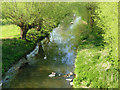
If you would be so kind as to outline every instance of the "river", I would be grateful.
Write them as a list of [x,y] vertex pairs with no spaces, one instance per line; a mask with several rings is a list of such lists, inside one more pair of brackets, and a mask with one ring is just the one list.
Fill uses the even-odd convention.
[[[36,48],[31,54],[27,55],[28,61],[29,61],[29,65],[25,66],[25,67],[20,69],[13,77],[10,81],[6,82],[3,86],[3,88],[41,88],[72,88],[69,81],[66,80],[66,78],[60,77],[48,77],[48,76],[51,72],[55,72],[63,74],[68,74],[66,73],[74,72],[74,64],[76,56],[76,48],[80,41],[79,39],[80,33],[82,28],[80,24],[81,24],[81,17],[76,17],[71,24],[69,22],[69,27],[65,28],[60,25],[56,28],[55,27],[51,33],[50,34],[50,38],[49,36],[50,41],[43,44],[42,45],[43,51],[38,51],[39,46],[36,46]],[[38,55],[35,55],[35,53],[38,53]]]

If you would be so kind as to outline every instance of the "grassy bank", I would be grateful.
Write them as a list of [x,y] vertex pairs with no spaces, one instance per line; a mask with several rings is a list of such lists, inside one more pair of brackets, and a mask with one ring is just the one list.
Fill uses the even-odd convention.
[[35,42],[27,42],[24,40],[19,39],[20,35],[19,28],[17,26],[13,25],[5,24],[7,25],[0,26],[1,28],[2,26],[2,38],[1,36],[2,40],[2,74],[4,75],[7,70],[13,65],[20,60],[23,56],[34,48],[35,44]]
[[[87,4],[88,12],[89,12],[88,23],[91,28],[86,29],[86,31],[84,31],[84,35],[83,36],[85,40],[85,42],[80,42],[77,52],[77,55],[75,65],[75,69],[76,77],[73,81],[74,87],[77,88],[118,88],[118,47],[118,20],[117,3],[112,2],[114,3],[91,3]],[[86,36],[85,37],[87,31],[90,31],[90,33]]]
[[83,44],[85,45],[80,45],[78,49],[78,53],[76,58],[75,67],[76,67],[75,70],[76,75],[77,75],[75,79],[74,80],[74,87],[77,88],[117,88],[118,86],[118,75],[117,66],[114,65],[112,61],[111,63],[109,56],[109,52],[105,50],[98,46],[95,46],[91,44],[85,44],[87,45]]

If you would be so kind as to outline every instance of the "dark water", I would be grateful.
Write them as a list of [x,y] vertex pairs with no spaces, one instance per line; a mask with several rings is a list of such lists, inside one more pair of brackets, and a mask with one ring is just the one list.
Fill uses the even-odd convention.
[[50,42],[48,42],[42,45],[44,52],[41,51],[36,57],[33,53],[37,53],[38,49],[38,47],[36,47],[36,50],[29,55],[28,56],[29,65],[28,65],[17,72],[17,73],[12,80],[6,83],[3,87],[16,88],[72,88],[69,82],[64,79],[66,78],[60,77],[53,77],[51,78],[47,76],[53,71],[59,73],[66,74],[70,72],[74,72],[74,65],[76,53],[76,48],[79,42],[79,36],[82,28],[81,25],[81,17],[75,17],[77,18],[73,21],[74,23],[70,25],[67,29],[63,27],[60,25],[56,28],[54,29],[50,35]]

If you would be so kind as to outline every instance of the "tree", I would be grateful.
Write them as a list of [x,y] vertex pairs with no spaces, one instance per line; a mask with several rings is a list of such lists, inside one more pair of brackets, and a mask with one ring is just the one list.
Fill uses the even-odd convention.
[[32,2],[3,2],[2,5],[2,18],[5,18],[6,19],[13,24],[14,24],[20,27],[21,31],[21,39],[27,40],[26,39],[26,35],[29,29],[37,27],[37,28],[39,31],[42,24],[42,19],[41,14],[40,14],[43,7],[43,6],[40,2],[39,4]]
[[40,32],[45,34],[47,37],[52,30],[54,28],[59,24],[61,20],[62,20],[67,16],[69,16],[72,12],[70,6],[71,8],[70,3],[63,3],[49,2],[45,3],[47,2],[3,2],[2,5],[2,18],[4,18],[11,22],[12,23],[20,27],[21,29],[21,39],[27,40],[26,39],[26,35],[29,29],[34,28],[35,28],[40,31]]

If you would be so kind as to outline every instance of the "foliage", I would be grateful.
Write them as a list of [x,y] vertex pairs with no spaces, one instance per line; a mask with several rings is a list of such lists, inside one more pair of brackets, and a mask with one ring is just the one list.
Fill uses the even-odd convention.
[[2,18],[5,19],[6,19],[12,23],[16,25],[21,26],[21,24],[29,25],[28,24],[30,25],[34,23],[35,21],[36,23],[36,19],[39,20],[41,16],[39,15],[41,14],[39,14],[41,10],[40,11],[37,7],[36,9],[36,5],[35,7],[36,3],[34,4],[31,2],[26,3],[28,2],[24,3],[25,2],[3,2],[2,5]]
[[[107,54],[108,52],[101,50],[101,47],[92,46],[90,43],[90,45],[84,44],[84,47],[81,47],[81,45],[78,49],[78,52],[76,60],[75,64],[76,63],[75,73],[77,74],[76,78],[74,80],[74,87],[77,88],[82,88],[86,87],[93,88],[117,88],[118,86],[118,73],[116,68],[115,70],[115,66],[108,61],[109,59],[108,55],[105,55],[105,53]],[[87,50],[86,48],[87,46]]]
[[[87,21],[88,24],[83,26],[80,30],[81,30],[81,33],[78,33],[80,37],[79,36],[80,41],[79,46],[77,51],[77,55],[75,65],[75,72],[77,76],[76,77],[73,82],[75,88],[82,88],[86,87],[95,88],[117,88],[118,86],[118,26],[117,28],[118,22],[117,2],[110,2],[90,3],[92,2],[86,3],[58,3],[54,2],[48,3],[43,2],[41,3],[35,3],[32,2],[28,3],[3,3],[3,17],[14,24],[18,25],[20,27],[21,22],[24,23],[23,26],[29,26],[27,35],[27,39],[33,41],[35,41],[40,38],[48,36],[52,29],[58,26],[62,21],[63,20],[65,20],[74,14],[82,16],[82,20]],[[27,42],[23,40],[17,39],[10,39],[8,40],[3,40],[3,72],[7,70],[27,51],[28,51],[34,46],[34,42]],[[72,17],[70,20],[65,22],[71,23]],[[38,31],[36,30],[37,28],[35,27],[38,27]],[[76,35],[77,31],[75,31]],[[7,24],[6,21],[5,24]],[[78,28],[81,26],[77,27]],[[17,52],[20,51],[19,53]]]
[[[65,18],[69,18],[73,13],[71,8],[70,10],[71,4],[67,3],[54,3],[56,2],[50,3],[38,3],[29,2],[31,3],[26,3],[20,2],[22,3],[15,2],[17,3],[11,2],[12,3],[4,2],[2,5],[3,9],[2,7],[2,26],[0,26],[0,27],[4,28],[2,30],[3,36],[2,34],[2,38],[11,38],[9,39],[3,39],[3,53],[2,57],[3,63],[3,73],[6,71],[16,62],[28,51],[32,48],[33,48],[35,43],[37,40],[38,39],[42,39],[40,38],[48,36],[50,32],[51,32],[53,28],[57,27],[59,23],[63,20],[65,21]],[[36,30],[37,28],[29,28],[29,30],[26,38],[32,42],[25,42],[24,40],[20,40],[18,35],[20,35],[18,31],[21,27],[20,24],[23,23],[25,24],[23,25],[33,25],[33,23],[36,27],[38,25],[38,27],[41,30]],[[39,22],[41,19],[42,17],[42,22],[43,23]],[[15,37],[18,39],[13,39]],[[40,13],[40,14],[37,13],[41,12]]]
[[26,55],[24,54],[29,51],[33,48],[34,48],[35,44],[36,43],[30,42],[26,42],[25,40],[17,39],[2,39],[2,70],[3,76],[7,70],[21,58]]
[[[77,51],[78,51],[77,58],[76,56],[75,68],[76,66],[75,71],[76,75],[77,75],[73,82],[75,88],[82,88],[86,87],[93,88],[118,88],[118,12],[117,7],[118,3],[116,2],[107,2],[93,3],[91,2],[86,4],[86,8],[88,9],[88,14],[89,14],[87,19],[88,23],[88,29],[86,26],[86,30],[83,33],[81,37],[83,37],[82,39],[84,40],[85,38],[86,42],[80,42],[80,44]],[[87,31],[89,31],[89,34],[86,34]]]
[[4,75],[7,70],[14,64],[22,57],[26,54],[25,53],[29,51],[33,48],[34,48],[35,44],[34,42],[27,42],[24,40],[19,39],[19,37],[20,33],[18,32],[19,28],[18,26],[10,24],[10,26],[6,20],[4,24],[5,25],[0,26],[1,28],[2,26],[2,38],[1,36],[2,40],[2,48],[0,47],[2,51],[2,75]]
[[2,18],[5,19],[6,19],[13,24],[14,24],[20,27],[21,29],[21,37],[22,39],[26,39],[26,34],[28,30],[35,27],[36,26],[41,24],[42,20],[40,15],[39,15],[41,11],[38,7],[34,6],[37,4],[35,2],[34,4],[31,2],[24,2],[26,3],[22,2],[3,2],[2,5]]
[[[106,43],[105,48],[105,49],[110,51],[109,53],[111,57],[111,59],[115,61],[117,66],[118,54],[118,7],[117,9],[118,3],[116,2],[112,2],[114,3],[98,3],[98,9],[94,12],[97,13],[99,16],[94,19],[95,20],[97,24],[95,24],[99,27],[101,27],[104,32],[104,34],[102,34],[104,38],[104,42]],[[107,15],[106,13],[107,11]]]
[[51,32],[54,27],[58,26],[58,25],[62,19],[63,19],[67,16],[72,13],[72,12],[70,8],[69,9],[70,5],[69,3],[61,3],[51,2],[47,3],[43,2],[15,2],[7,3],[9,2],[6,2],[2,3],[2,16],[3,20],[4,18],[8,20],[10,22],[20,27],[23,33],[21,37],[21,38],[26,39],[26,34],[29,29],[34,28],[36,28],[33,30],[37,30],[42,32],[39,34],[43,33],[47,36],[48,36],[50,32]]

